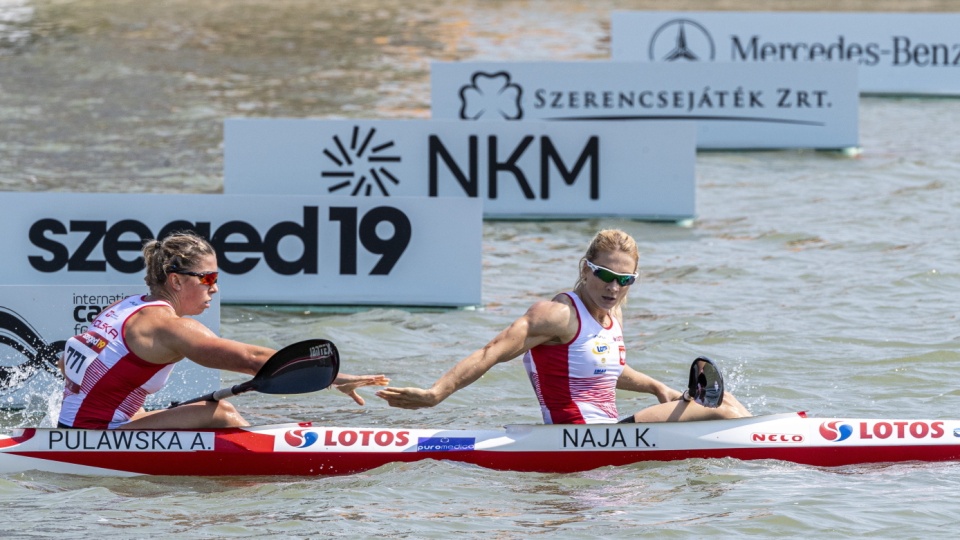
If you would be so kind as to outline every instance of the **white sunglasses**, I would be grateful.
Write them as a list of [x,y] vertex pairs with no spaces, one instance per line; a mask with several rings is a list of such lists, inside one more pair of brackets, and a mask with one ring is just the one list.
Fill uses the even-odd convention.
[[585,261],[587,265],[593,272],[593,274],[605,283],[610,283],[616,280],[619,285],[624,287],[634,284],[638,276],[638,273],[628,274],[623,274],[615,272],[609,269],[595,264],[588,260]]

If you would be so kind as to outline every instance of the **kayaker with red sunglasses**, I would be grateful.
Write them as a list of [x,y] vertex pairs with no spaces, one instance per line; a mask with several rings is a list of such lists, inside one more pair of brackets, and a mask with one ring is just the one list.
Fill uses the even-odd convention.
[[[205,312],[218,288],[217,258],[213,247],[203,238],[191,232],[172,233],[161,241],[149,240],[143,248],[149,294],[130,296],[104,309],[86,332],[68,339],[59,366],[65,377],[64,395],[58,422],[59,427],[102,429],[190,429],[249,425],[229,401],[206,401],[150,412],[143,410],[146,396],[163,388],[175,364],[186,357],[206,367],[254,375],[276,350],[222,338],[190,316]],[[384,375],[353,376],[340,373],[333,385],[363,406],[364,400],[355,391],[362,386],[388,384]]]
[[572,291],[559,294],[550,301],[540,301],[487,344],[458,363],[427,389],[387,387],[376,393],[394,407],[413,409],[435,406],[456,391],[474,382],[495,365],[523,355],[523,362],[541,406],[544,422],[550,424],[618,423],[615,390],[620,389],[652,394],[661,402],[618,421],[625,422],[681,421],[745,417],[751,414],[731,395],[726,393],[717,408],[706,407],[685,398],[682,393],[628,366],[622,330],[622,305],[638,276],[638,248],[633,238],[621,230],[602,230],[595,236],[580,262],[579,277]]

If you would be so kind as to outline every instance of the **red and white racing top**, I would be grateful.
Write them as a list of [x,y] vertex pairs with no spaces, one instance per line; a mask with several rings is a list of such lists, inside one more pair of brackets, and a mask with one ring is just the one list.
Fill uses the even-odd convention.
[[626,352],[620,323],[612,315],[610,327],[604,327],[591,315],[579,297],[573,292],[566,292],[574,305],[579,321],[579,331],[570,343],[555,345],[538,345],[525,354],[523,362],[540,404],[545,424],[615,423],[618,419],[615,390],[617,381],[625,365]]
[[65,385],[59,423],[77,428],[114,429],[130,421],[132,416],[142,407],[147,396],[163,388],[175,364],[156,364],[145,361],[129,350],[124,338],[124,327],[129,318],[142,309],[154,306],[170,306],[164,301],[147,302],[144,296],[137,295],[126,298],[102,312],[85,332],[67,340],[64,353],[65,373]]

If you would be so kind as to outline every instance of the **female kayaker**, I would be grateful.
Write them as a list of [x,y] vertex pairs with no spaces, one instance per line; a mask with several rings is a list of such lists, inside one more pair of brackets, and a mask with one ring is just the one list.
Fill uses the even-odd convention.
[[[59,364],[65,376],[64,394],[58,423],[60,427],[103,429],[190,429],[249,425],[228,401],[192,403],[171,409],[145,411],[143,407],[147,395],[159,391],[165,384],[175,364],[186,357],[206,367],[254,375],[276,350],[222,338],[191,317],[209,308],[212,296],[218,292],[217,254],[206,240],[192,232],[172,233],[162,240],[148,240],[143,249],[149,294],[130,296],[104,309],[87,331],[68,340]],[[355,392],[358,387],[388,384],[384,375],[353,376],[340,373],[333,385],[363,406],[364,400]]]
[[683,398],[682,393],[626,365],[626,350],[623,338],[621,307],[637,277],[639,256],[636,241],[626,233],[618,230],[602,230],[594,237],[579,265],[579,278],[572,291],[559,294],[550,301],[539,301],[485,346],[457,363],[428,389],[387,387],[376,393],[394,407],[413,409],[435,406],[456,391],[474,382],[495,365],[524,354],[523,362],[541,406],[544,422],[561,424],[610,423],[618,421],[615,390],[620,389],[653,394],[661,402],[619,421],[626,422],[680,421],[743,417],[751,415],[732,395],[726,393],[719,408],[709,408]]

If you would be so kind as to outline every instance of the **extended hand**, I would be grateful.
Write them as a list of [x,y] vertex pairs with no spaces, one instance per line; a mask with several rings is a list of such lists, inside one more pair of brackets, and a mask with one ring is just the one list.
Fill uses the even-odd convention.
[[659,403],[666,403],[672,401],[678,401],[684,398],[684,393],[674,389],[664,386],[656,393]]
[[440,402],[431,391],[413,387],[403,388],[392,388],[388,387],[375,393],[377,396],[387,401],[390,406],[407,409],[416,409],[432,407]]
[[382,374],[372,375],[352,375],[340,374],[334,382],[332,386],[352,398],[359,405],[364,405],[365,401],[356,391],[357,388],[374,385],[379,386],[386,386],[389,382],[389,378]]

